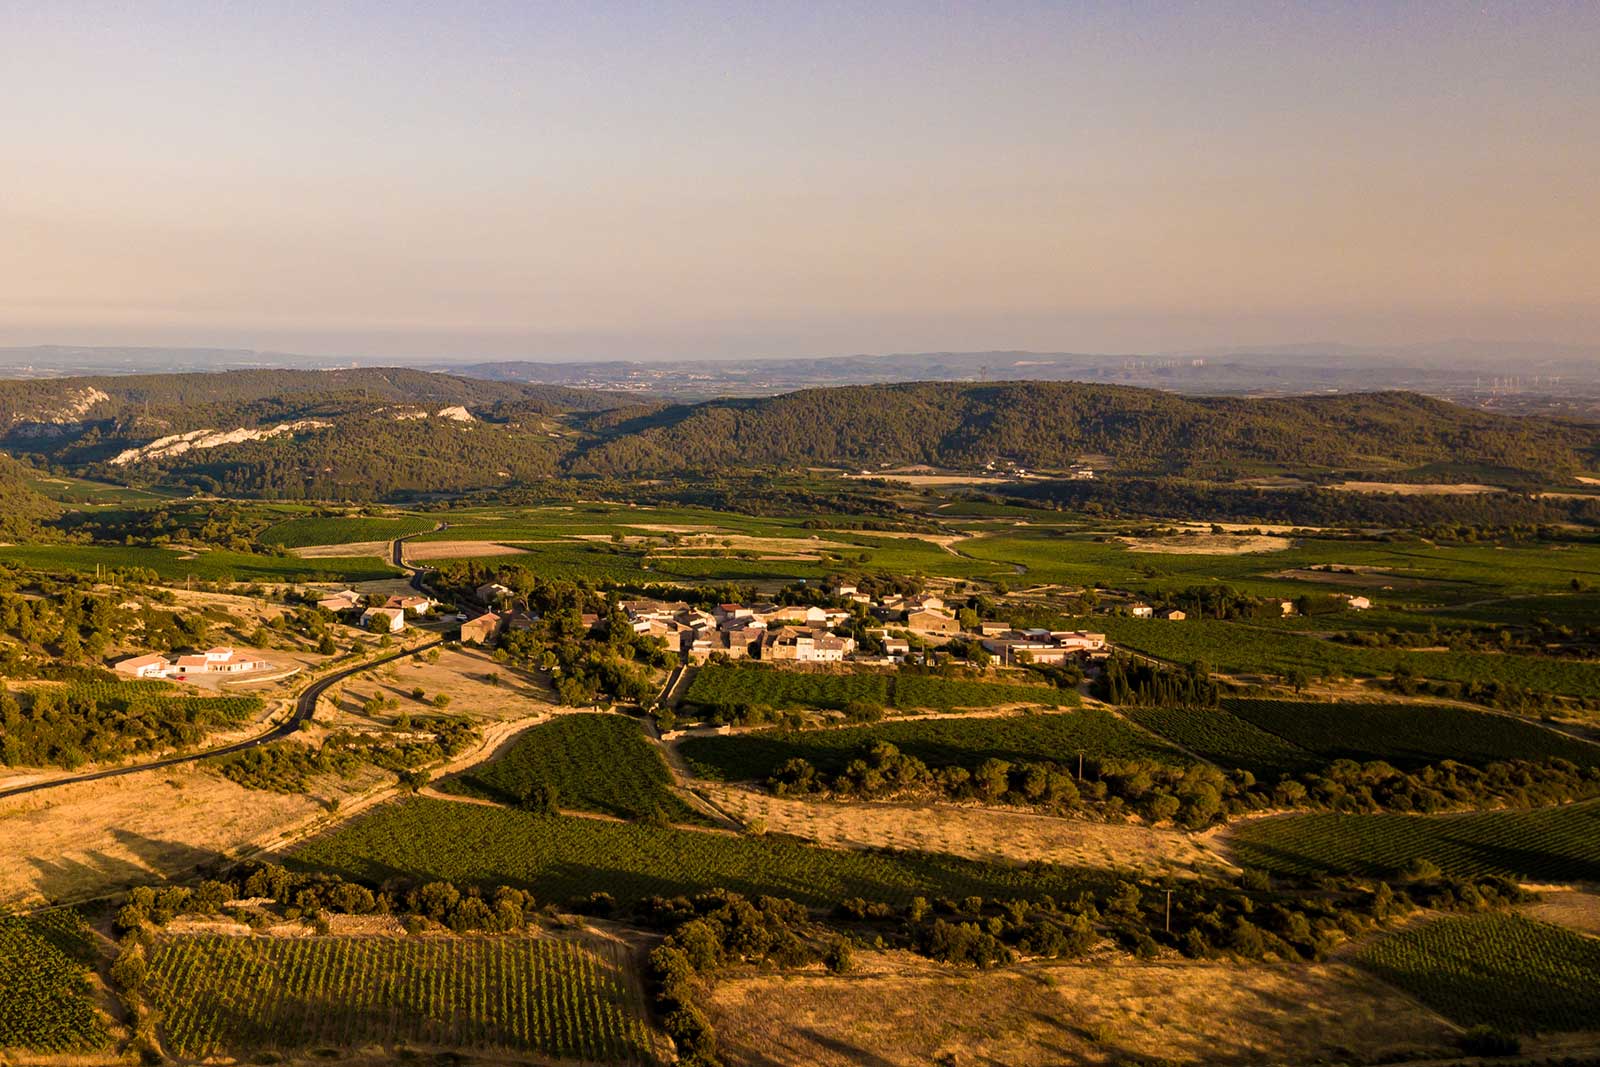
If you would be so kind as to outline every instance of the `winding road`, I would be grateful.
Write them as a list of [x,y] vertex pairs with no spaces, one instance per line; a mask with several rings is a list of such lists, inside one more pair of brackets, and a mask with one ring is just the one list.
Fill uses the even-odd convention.
[[274,742],[288,736],[312,719],[318,698],[330,687],[353,675],[442,644],[441,637],[418,646],[391,653],[373,660],[361,662],[314,681],[298,694],[293,712],[283,723],[255,737],[206,750],[167,757],[150,762],[113,768],[74,776],[50,779],[0,791],[0,799],[39,791],[65,785],[111,778],[180,765],[211,757],[233,754]]

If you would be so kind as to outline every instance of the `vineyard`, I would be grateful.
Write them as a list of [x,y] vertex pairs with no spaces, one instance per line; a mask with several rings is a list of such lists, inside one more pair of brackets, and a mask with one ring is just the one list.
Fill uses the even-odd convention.
[[293,519],[271,526],[259,536],[261,543],[288,548],[383,541],[431,530],[436,522],[427,518],[407,516],[390,518],[376,517],[330,517]]
[[92,949],[87,929],[78,913],[66,909],[34,917],[0,916],[0,1018],[0,1049],[15,1048],[41,1053],[66,1053],[98,1049],[107,1043],[107,1034],[91,1000],[87,968],[80,962]]
[[82,573],[150,571],[167,581],[185,581],[188,577],[216,581],[308,581],[359,582],[394,577],[398,572],[384,561],[373,557],[330,557],[311,559],[220,550],[201,551],[189,557],[163,548],[112,545],[40,544],[0,546],[0,563],[57,573],[68,572]]
[[261,697],[200,697],[167,683],[151,681],[77,682],[66,687],[26,689],[15,694],[18,705],[15,716],[8,715],[0,752],[0,763],[18,766],[54,765],[72,767],[88,761],[114,760],[133,755],[198,744],[213,730],[238,725],[261,710]]
[[229,1051],[412,1044],[447,1048],[541,1053],[562,1058],[630,1064],[657,1062],[641,995],[629,971],[624,949],[613,943],[518,937],[469,937],[413,939],[337,937],[297,938],[170,936],[161,939],[151,959],[147,993],[161,1014],[165,1047],[186,1059],[220,1055]]
[[1008,897],[1070,896],[1094,883],[1086,873],[1042,864],[1027,868],[988,865],[937,854],[830,849],[777,835],[741,836],[563,816],[540,816],[516,810],[415,797],[387,805],[297,849],[285,862],[305,870],[326,870],[361,882],[380,883],[395,879],[445,880],[489,886],[507,884],[530,889],[543,899],[571,903],[602,889],[624,904],[653,896],[673,896],[726,888],[753,897],[767,894],[825,908],[852,897],[902,903],[915,896],[961,898],[973,895]]
[[1583,765],[1600,765],[1600,746],[1515,718],[1453,706],[1306,702],[1271,700],[1225,700],[1226,710],[1249,724],[1326,759],[1383,760],[1402,768],[1411,768],[1446,759],[1479,764],[1499,760],[1522,759],[1537,761],[1558,757]]
[[1199,756],[1226,768],[1240,768],[1250,771],[1260,780],[1270,781],[1284,775],[1313,769],[1327,762],[1314,754],[1225,710],[1151,707],[1123,709],[1123,713],[1136,722]]
[[442,791],[516,804],[530,796],[535,786],[553,787],[561,809],[597,812],[628,819],[644,818],[659,812],[672,822],[701,823],[709,821],[672,792],[672,780],[660,753],[649,743],[638,720],[620,715],[579,714],[562,716],[526,731],[513,747],[501,757],[439,785]]
[[1511,914],[1443,917],[1371,944],[1360,956],[1360,964],[1463,1026],[1486,1024],[1511,1032],[1600,1030],[1600,940]]
[[959,680],[912,673],[862,673],[840,674],[806,673],[753,666],[741,667],[707,666],[698,670],[684,698],[687,705],[704,706],[742,704],[787,707],[841,709],[856,701],[887,707],[949,711],[961,708],[988,708],[1002,705],[1026,703],[1054,706],[1073,706],[1079,701],[1076,692],[1047,686]]
[[1429,860],[1450,875],[1490,875],[1560,882],[1600,880],[1600,801],[1555,808],[1428,816],[1397,814],[1307,814],[1259,820],[1243,824],[1225,838],[1232,859],[1239,864],[1287,874],[1332,874],[1391,875],[1419,858]]
[[1191,619],[1175,625],[1166,622],[1108,617],[1094,620],[1114,643],[1160,658],[1183,663],[1199,660],[1222,672],[1280,676],[1297,667],[1313,676],[1377,677],[1391,675],[1397,667],[1406,666],[1419,678],[1468,683],[1496,682],[1534,691],[1600,698],[1600,663],[1527,655],[1478,652],[1425,652],[1358,648],[1282,630],[1215,620]]
[[804,758],[824,773],[838,773],[867,744],[884,740],[931,766],[974,765],[990,757],[1010,762],[1049,761],[1072,765],[1081,751],[1088,758],[1145,759],[1168,763],[1188,763],[1182,753],[1165,746],[1102,709],[1089,708],[1068,712],[1017,716],[962,719],[929,719],[817,730],[771,730],[725,736],[695,737],[678,742],[679,751],[699,776],[724,780],[762,779],[790,758]]

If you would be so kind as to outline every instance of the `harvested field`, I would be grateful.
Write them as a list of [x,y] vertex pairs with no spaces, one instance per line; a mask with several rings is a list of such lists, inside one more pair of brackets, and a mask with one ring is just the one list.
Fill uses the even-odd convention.
[[488,541],[457,540],[453,541],[410,541],[405,544],[404,557],[410,561],[425,561],[519,555],[528,553],[528,549],[517,545]]
[[1333,490],[1363,493],[1390,493],[1408,496],[1465,495],[1504,492],[1500,487],[1474,483],[1406,483],[1359,481],[1346,481],[1326,486]]
[[1451,1028],[1431,1012],[1345,965],[1238,965],[1219,963],[1140,963],[1121,960],[1071,964],[1033,964],[989,972],[944,968],[897,954],[876,954],[859,958],[855,975],[755,976],[719,981],[706,1005],[718,1032],[721,1053],[730,1064],[906,1067],[936,1063],[990,1063],[1024,1067],[1142,1062],[1226,1064],[1337,1062],[1370,1062],[1398,1052],[1434,1052],[1450,1048]]
[[1132,824],[1115,824],[949,804],[834,803],[781,798],[761,792],[699,781],[694,790],[746,823],[759,819],[768,831],[794,835],[834,847],[896,849],[946,853],[985,862],[1024,863],[1040,860],[1069,867],[1132,868],[1151,874],[1180,875],[1204,871],[1221,873],[1230,867],[1191,835]]
[[1123,536],[1116,539],[1128,546],[1130,551],[1167,554],[1239,555],[1272,552],[1288,549],[1293,544],[1289,538],[1279,536],[1196,533],[1173,536],[1144,538]]
[[372,556],[386,560],[390,558],[390,543],[386,541],[366,541],[340,544],[318,545],[291,548],[291,553],[300,558],[322,558]]

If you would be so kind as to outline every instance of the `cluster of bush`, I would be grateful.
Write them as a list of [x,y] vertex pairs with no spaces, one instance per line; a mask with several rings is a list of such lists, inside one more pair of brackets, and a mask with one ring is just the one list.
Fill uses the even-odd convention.
[[221,775],[246,788],[292,794],[308,793],[314,776],[333,773],[347,778],[367,764],[394,772],[402,784],[415,789],[427,780],[421,768],[452,757],[474,743],[480,734],[469,718],[453,716],[411,721],[411,732],[431,735],[397,741],[346,731],[337,732],[315,747],[291,740],[263,746],[215,759],[213,764]]
[[486,893],[478,887],[459,888],[448,881],[427,883],[400,894],[375,890],[333,875],[299,873],[271,863],[257,865],[236,878],[203,880],[198,886],[134,887],[116,914],[113,925],[118,934],[139,939],[149,926],[161,927],[183,914],[218,915],[228,913],[255,928],[275,920],[272,914],[240,904],[230,907],[230,902],[270,900],[276,907],[276,919],[308,921],[325,933],[327,914],[397,916],[411,929],[422,929],[430,920],[457,932],[507,932],[522,929],[534,921],[539,907],[532,893],[504,884]]
[[702,978],[733,962],[765,962],[784,967],[800,966],[823,958],[835,972],[849,969],[849,950],[837,944],[818,947],[805,908],[791,901],[763,896],[753,903],[735,892],[718,891],[693,898],[654,899],[641,904],[638,917],[649,925],[673,930],[650,955],[650,970],[662,1024],[678,1049],[678,1063],[690,1067],[717,1067],[716,1035],[709,1019],[696,1003]]
[[790,758],[767,778],[767,787],[778,796],[871,799],[928,796],[1042,808],[1057,812],[1087,812],[1113,818],[1132,813],[1152,822],[1170,821],[1195,830],[1244,813],[1275,809],[1316,809],[1346,812],[1434,812],[1506,806],[1526,808],[1566,803],[1600,794],[1600,768],[1581,766],[1560,758],[1496,762],[1480,768],[1448,761],[1407,772],[1380,761],[1338,760],[1319,771],[1283,777],[1275,784],[1260,783],[1248,770],[1223,771],[1207,764],[1174,765],[1138,759],[1085,759],[1080,780],[1074,768],[1048,761],[1008,761],[990,757],[971,767],[954,764],[933,768],[886,741],[869,742],[839,773],[829,776],[801,757]]

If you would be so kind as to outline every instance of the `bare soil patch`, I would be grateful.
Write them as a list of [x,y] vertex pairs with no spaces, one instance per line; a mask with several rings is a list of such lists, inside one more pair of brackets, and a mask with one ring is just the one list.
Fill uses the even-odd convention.
[[1442,1051],[1450,1046],[1451,1026],[1415,1003],[1345,965],[1241,965],[1209,962],[1141,963],[1123,960],[1029,964],[988,972],[946,968],[891,953],[864,957],[856,975],[744,976],[717,983],[708,1005],[725,1058],[731,1064],[907,1067],[935,1063],[1003,1063],[1013,1067],[1140,1062],[1227,1064],[1337,1062],[1371,1062],[1400,1051]]
[[1221,874],[1232,867],[1200,840],[1180,832],[1130,824],[1114,824],[955,804],[914,804],[815,802],[778,797],[748,789],[694,780],[689,784],[717,807],[746,823],[759,818],[769,831],[796,835],[830,846],[850,848],[888,848],[945,853],[988,862],[1021,863],[1039,860],[1070,866],[1133,869],[1164,875],[1185,875],[1203,871]]
[[1128,546],[1130,551],[1171,554],[1237,555],[1280,551],[1291,547],[1292,541],[1286,537],[1270,535],[1230,534],[1216,534],[1207,532],[1161,537],[1137,537],[1125,536],[1116,538]]
[[1531,918],[1568,927],[1600,938],[1600,891],[1561,888],[1541,892],[1540,899],[1525,910]]

